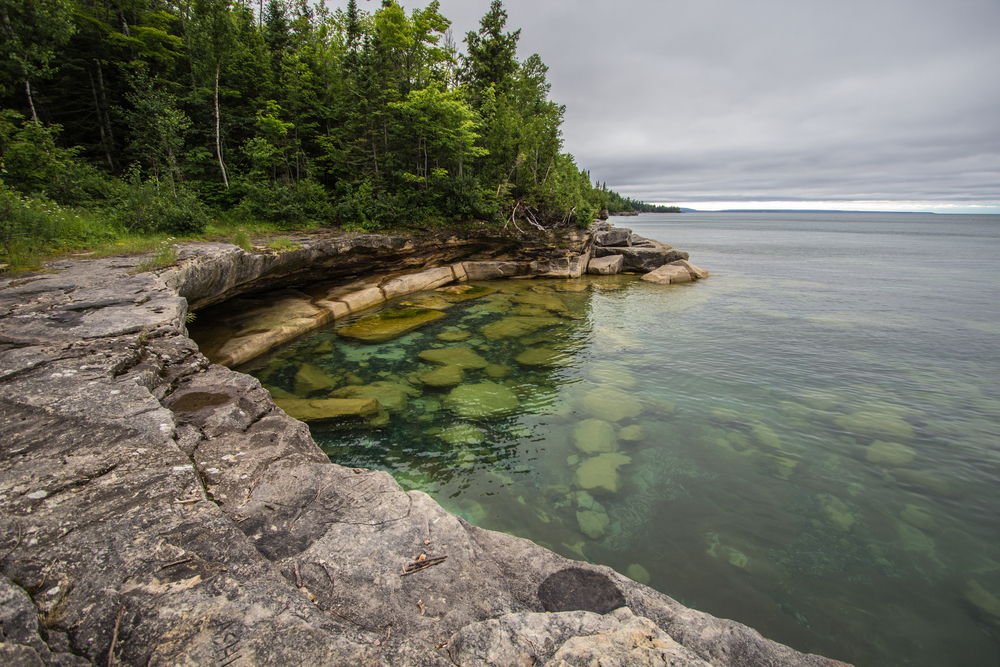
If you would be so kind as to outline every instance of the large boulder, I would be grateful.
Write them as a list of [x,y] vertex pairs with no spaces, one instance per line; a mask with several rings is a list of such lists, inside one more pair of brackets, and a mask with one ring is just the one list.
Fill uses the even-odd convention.
[[627,247],[631,246],[632,230],[624,228],[612,228],[605,231],[597,232],[594,236],[594,242],[597,247]]
[[513,390],[503,385],[488,381],[474,384],[466,384],[455,387],[444,400],[444,406],[463,419],[491,419],[504,416],[513,413],[519,406],[519,400]]
[[399,310],[389,311],[361,318],[337,330],[337,334],[342,337],[359,342],[368,343],[379,343],[391,340],[432,322],[447,317],[445,313],[434,309],[416,308],[405,308]]
[[445,347],[431,349],[423,351],[418,354],[419,358],[430,363],[446,366],[457,366],[465,370],[482,369],[488,366],[489,362],[470,348],[464,347]]
[[688,253],[675,251],[672,247],[664,244],[658,244],[658,247],[594,247],[594,257],[598,258],[614,255],[621,255],[623,259],[623,270],[640,272],[645,273],[653,270],[665,264],[682,259],[688,259]]
[[598,257],[590,260],[587,271],[589,274],[602,275],[615,275],[621,270],[624,264],[624,257],[621,255],[609,255],[604,257]]
[[685,267],[673,264],[666,264],[642,276],[642,280],[650,283],[662,285],[688,283],[693,281],[691,275]]

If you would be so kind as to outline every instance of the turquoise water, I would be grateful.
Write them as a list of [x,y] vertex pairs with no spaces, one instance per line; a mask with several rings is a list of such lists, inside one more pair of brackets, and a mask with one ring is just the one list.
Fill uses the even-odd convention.
[[[558,281],[510,281],[486,284],[498,291],[475,299],[440,304],[440,293],[407,297],[426,306],[434,299],[448,316],[390,343],[364,345],[337,336],[341,322],[243,366],[279,395],[317,396],[378,382],[391,410],[366,423],[311,424],[313,437],[337,463],[388,470],[407,488],[422,489],[473,524],[527,537],[569,557],[610,565],[697,609],[746,623],[774,640],[866,667],[878,665],[997,665],[1000,655],[1000,216],[787,213],[648,215],[615,222],[690,252],[693,262],[717,275],[688,286],[658,287],[627,276],[586,280],[586,291],[570,292]],[[464,370],[463,386],[475,385],[472,394],[427,386],[418,377],[438,367],[419,358],[421,351],[463,346],[484,361]],[[489,415],[475,413],[475,391],[507,400]],[[303,363],[331,378],[321,391],[302,380]],[[533,330],[514,336],[500,321],[528,317]],[[523,351],[539,349],[542,365],[524,365]]]

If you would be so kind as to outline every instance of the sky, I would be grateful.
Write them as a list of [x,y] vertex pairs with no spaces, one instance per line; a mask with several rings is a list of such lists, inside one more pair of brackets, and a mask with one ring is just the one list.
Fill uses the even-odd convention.
[[[624,195],[650,203],[674,204],[701,210],[769,208],[1000,213],[1000,0],[523,0],[505,0],[509,31],[520,28],[519,59],[538,53],[549,68],[551,99],[567,107],[563,129],[564,147],[593,178]],[[451,21],[455,41],[461,49],[466,31],[477,30],[491,0],[441,0],[441,13]],[[360,7],[373,12],[380,3],[368,0]],[[408,11],[428,3],[401,1]],[[329,7],[346,7],[346,0],[328,0]]]

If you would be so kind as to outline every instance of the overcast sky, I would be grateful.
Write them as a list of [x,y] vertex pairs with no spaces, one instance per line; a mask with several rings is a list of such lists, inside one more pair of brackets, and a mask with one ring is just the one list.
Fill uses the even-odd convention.
[[[520,28],[519,59],[537,52],[548,66],[553,100],[568,107],[563,128],[566,151],[595,178],[623,194],[649,202],[676,204],[706,210],[724,208],[832,208],[878,210],[922,210],[1000,213],[1000,0],[521,0],[505,0],[509,30]],[[451,20],[458,45],[489,9],[490,0],[441,0],[441,13]],[[358,3],[369,12],[378,8],[378,0]],[[408,11],[428,3],[402,1]]]

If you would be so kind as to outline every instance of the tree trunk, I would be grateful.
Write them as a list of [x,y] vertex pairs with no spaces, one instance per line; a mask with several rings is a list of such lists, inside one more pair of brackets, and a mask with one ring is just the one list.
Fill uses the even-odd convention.
[[30,109],[31,109],[32,119],[36,127],[39,123],[33,101],[29,79],[25,78],[25,88]]
[[114,135],[108,112],[108,106],[103,79],[102,68],[99,60],[95,60],[97,75],[97,83],[101,109],[101,118],[107,132],[108,142],[108,154],[112,164],[112,171],[117,173],[118,169],[113,157],[116,146]]
[[114,166],[108,146],[104,129],[103,116],[99,102],[97,92],[92,73],[88,69],[88,76],[91,85],[93,101],[98,117],[98,126],[101,144],[104,148],[105,156],[111,171],[114,172]]
[[215,136],[217,156],[224,184],[227,189],[229,188],[229,183],[227,174],[222,155],[220,129],[219,86],[219,79],[221,62],[217,61],[215,77],[214,99],[215,115]]

